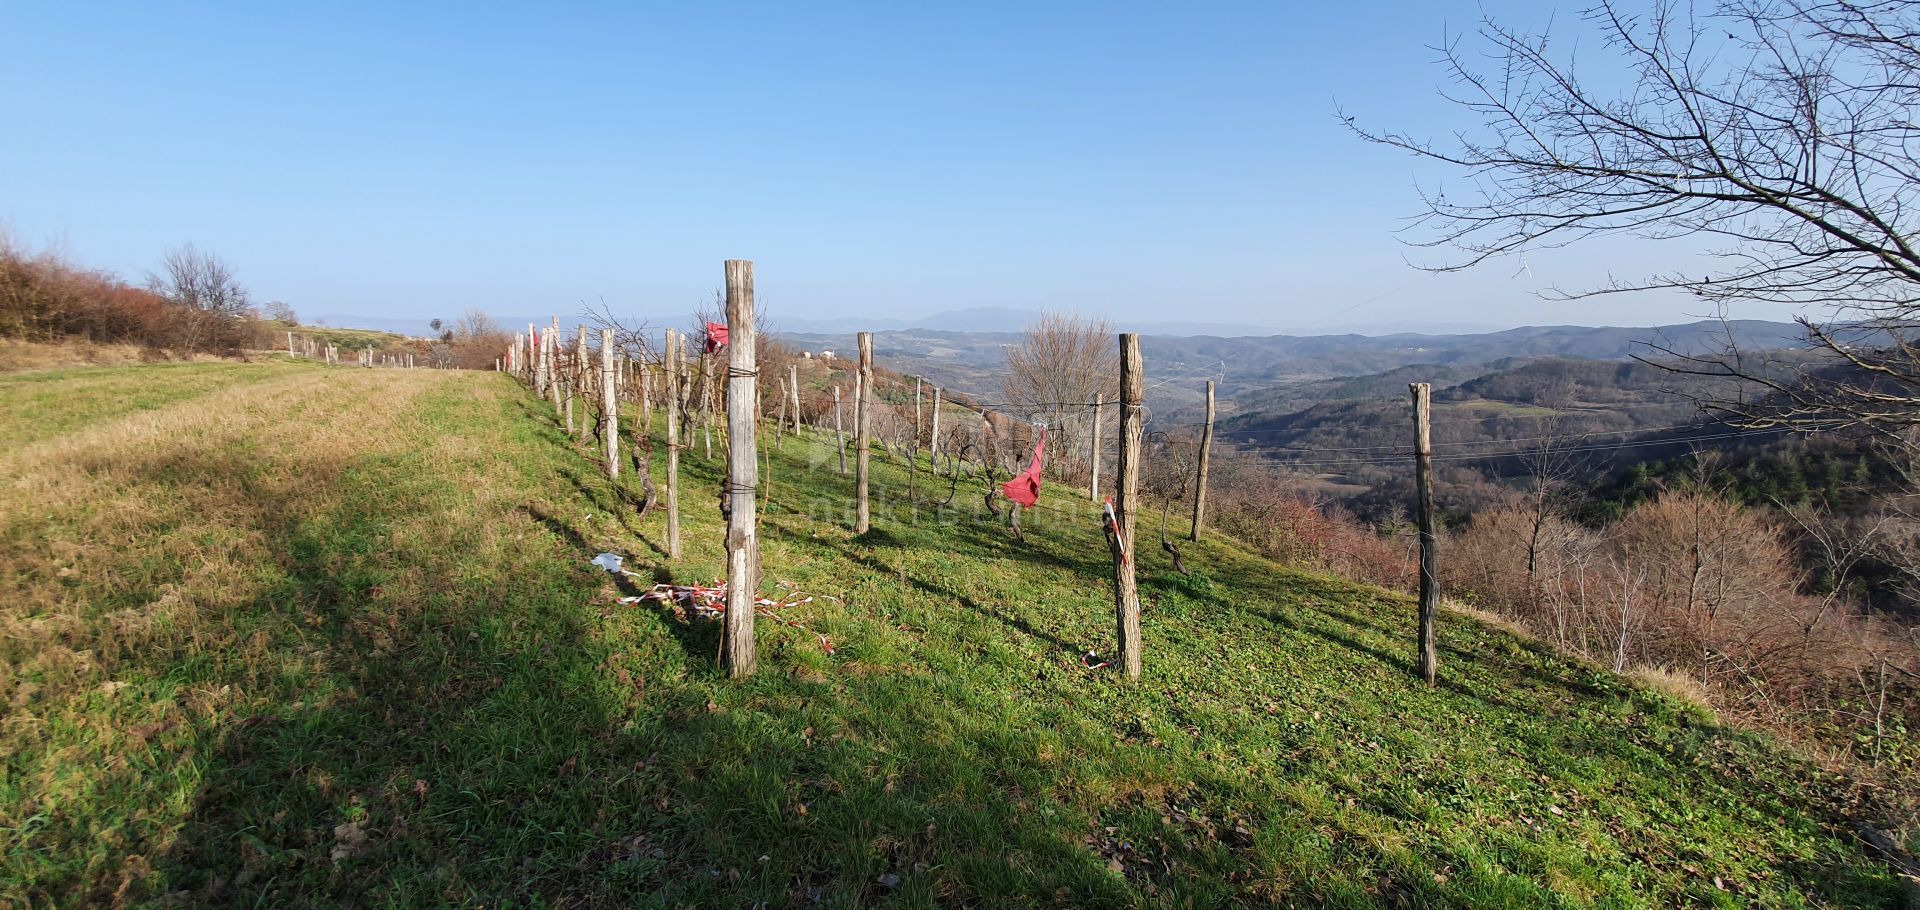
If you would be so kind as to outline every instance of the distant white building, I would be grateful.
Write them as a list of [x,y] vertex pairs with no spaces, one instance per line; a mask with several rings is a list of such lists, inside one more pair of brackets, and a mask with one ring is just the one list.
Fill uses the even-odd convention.
[[824,350],[818,355],[821,359],[829,361],[836,359],[834,353],[830,350]]

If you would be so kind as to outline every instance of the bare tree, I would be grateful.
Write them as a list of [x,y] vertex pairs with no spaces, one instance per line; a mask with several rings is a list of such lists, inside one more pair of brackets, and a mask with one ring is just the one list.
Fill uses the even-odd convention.
[[442,330],[447,344],[451,346],[454,365],[464,369],[487,369],[508,345],[511,337],[485,310],[470,308]]
[[1636,16],[1605,0],[1585,14],[1627,84],[1617,92],[1594,88],[1542,34],[1521,33],[1486,19],[1471,43],[1449,38],[1438,49],[1455,88],[1447,96],[1482,122],[1443,144],[1345,121],[1360,137],[1464,170],[1469,179],[1463,193],[1425,192],[1412,243],[1457,252],[1431,269],[1456,271],[1498,257],[1609,234],[1718,243],[1713,266],[1698,273],[1675,272],[1559,294],[1577,296],[1655,289],[1681,290],[1715,306],[1752,301],[1812,307],[1827,319],[1801,318],[1813,356],[1774,357],[1741,350],[1730,335],[1724,352],[1661,361],[1683,370],[1742,380],[1749,393],[1706,403],[1721,416],[1750,427],[1816,428],[1844,424],[1889,431],[1920,423],[1920,351],[1912,332],[1920,322],[1920,251],[1911,243],[1920,178],[1920,127],[1911,114],[1920,98],[1920,5],[1906,0],[1728,0],[1708,14],[1665,0]]
[[288,327],[298,327],[300,323],[295,309],[289,304],[283,301],[275,300],[267,303],[263,309],[263,313],[266,318],[277,321]]
[[245,321],[251,314],[247,291],[238,282],[231,268],[214,253],[200,251],[189,244],[168,251],[163,260],[163,272],[148,274],[149,289],[173,304],[172,327],[168,343],[183,350],[231,350],[238,347],[243,336]]
[[1064,466],[1078,465],[1091,430],[1092,408],[1097,393],[1111,400],[1118,396],[1118,351],[1112,326],[1106,319],[1082,317],[1076,314],[1047,313],[1026,329],[1020,342],[1006,349],[1006,375],[1001,383],[1007,411],[1027,420],[1044,423],[1055,435],[1049,439],[1049,463]]

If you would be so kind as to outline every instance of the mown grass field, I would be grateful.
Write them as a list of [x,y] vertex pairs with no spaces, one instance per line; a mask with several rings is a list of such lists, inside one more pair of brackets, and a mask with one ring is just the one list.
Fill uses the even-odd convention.
[[716,677],[717,628],[615,600],[632,589],[587,564],[601,549],[629,553],[635,570],[703,582],[721,573],[715,461],[685,458],[686,559],[665,565],[661,517],[632,521],[631,477],[612,485],[542,405],[500,374],[370,370],[283,363],[77,370],[0,378],[0,711],[0,906],[978,906],[1893,907],[1904,898],[1896,878],[1851,838],[1833,803],[1840,783],[1764,742],[1717,727],[1699,711],[1459,617],[1446,617],[1439,689],[1414,684],[1405,599],[1276,566],[1217,539],[1187,550],[1199,578],[1173,575],[1142,529],[1147,676],[1135,685],[1078,664],[1112,640],[1104,545],[1085,497],[1051,489],[1017,543],[964,490],[951,507],[906,501],[902,468],[876,456],[876,532],[858,540],[846,530],[852,490],[821,441],[786,439],[762,528],[766,577],[822,597],[789,615],[832,637],[834,655],[799,630],[761,622],[761,675],[738,685]]

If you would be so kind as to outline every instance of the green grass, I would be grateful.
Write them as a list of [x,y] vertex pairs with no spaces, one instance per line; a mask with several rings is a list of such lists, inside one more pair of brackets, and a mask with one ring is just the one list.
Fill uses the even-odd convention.
[[406,336],[390,332],[375,330],[330,327],[314,325],[303,325],[289,328],[281,327],[276,330],[279,341],[284,344],[286,331],[291,331],[298,337],[312,338],[317,345],[334,344],[343,351],[356,351],[367,348],[384,349],[408,341]]
[[[788,439],[774,459],[772,502],[762,521],[765,576],[822,597],[789,614],[835,641],[832,656],[801,631],[761,621],[761,675],[737,684],[715,674],[716,627],[615,600],[633,589],[586,565],[603,548],[630,554],[634,571],[703,582],[722,572],[715,467],[694,451],[684,461],[685,558],[666,565],[661,517],[633,522],[630,477],[611,485],[540,404],[502,375],[273,365],[68,374],[48,381],[67,422],[0,459],[23,496],[0,503],[0,706],[0,904],[676,906],[1195,906],[1283,904],[1370,907],[1898,906],[1899,883],[1847,837],[1831,803],[1844,785],[1763,741],[1716,727],[1699,711],[1455,616],[1442,627],[1442,686],[1420,687],[1410,671],[1412,607],[1401,597],[1277,566],[1220,539],[1187,548],[1193,578],[1171,574],[1147,525],[1141,535],[1146,676],[1135,684],[1079,667],[1080,652],[1112,648],[1104,543],[1085,495],[1051,488],[1015,542],[964,488],[950,508],[906,501],[901,467],[876,454],[874,533],[848,533],[852,486],[821,441]],[[129,415],[120,400],[159,387],[172,397]],[[53,419],[43,407],[0,411],[0,426]]]
[[154,410],[162,406],[261,381],[276,375],[273,370],[242,363],[187,363],[116,366],[85,366],[17,374],[0,374],[0,424],[10,445],[19,445],[65,434],[88,425],[138,411]]

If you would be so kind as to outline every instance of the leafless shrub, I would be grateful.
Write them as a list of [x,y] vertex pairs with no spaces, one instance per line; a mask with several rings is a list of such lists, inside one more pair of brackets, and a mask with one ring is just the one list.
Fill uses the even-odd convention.
[[[1006,373],[1001,383],[1007,409],[1020,419],[1044,423],[1049,429],[1050,474],[1064,479],[1083,480],[1087,470],[1086,454],[1092,421],[1092,405],[1097,394],[1111,402],[1117,397],[1119,364],[1117,339],[1108,320],[1050,312],[1026,329],[1020,342],[1006,349]],[[1118,424],[1109,409],[1110,426]]]
[[167,346],[186,351],[238,351],[245,342],[246,323],[252,315],[247,292],[228,265],[214,253],[199,251],[191,243],[168,251],[163,259],[162,272],[148,274],[148,289],[172,304]]

